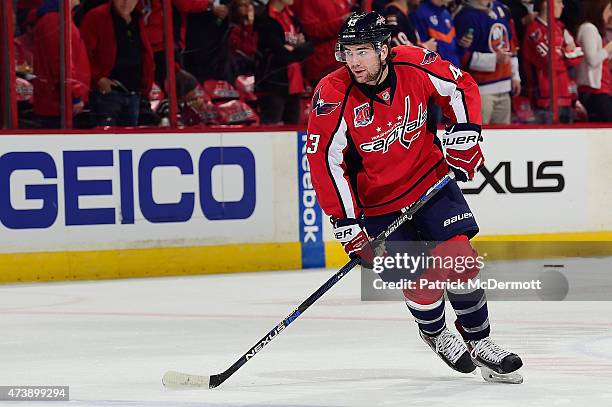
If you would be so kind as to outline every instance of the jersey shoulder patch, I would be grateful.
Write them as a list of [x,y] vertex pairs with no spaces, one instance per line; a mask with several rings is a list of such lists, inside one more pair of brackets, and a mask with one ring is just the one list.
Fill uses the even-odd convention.
[[421,47],[411,46],[399,46],[392,49],[397,54],[393,61],[397,63],[410,63],[416,65],[426,66],[431,64],[437,61],[440,57],[436,52],[430,51],[426,49]]
[[[333,72],[322,79],[315,90],[312,101],[311,113],[318,117],[328,115],[334,112],[342,103],[348,87],[348,84],[344,77],[343,73],[337,71]],[[346,74],[346,75],[350,82],[350,77]],[[346,71],[343,67],[342,69]]]

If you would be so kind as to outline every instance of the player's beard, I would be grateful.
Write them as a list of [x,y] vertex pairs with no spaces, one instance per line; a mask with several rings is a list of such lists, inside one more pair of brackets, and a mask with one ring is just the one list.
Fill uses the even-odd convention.
[[379,63],[378,67],[375,72],[369,72],[368,70],[367,76],[365,82],[366,83],[374,82],[378,80],[380,76],[381,72],[381,71],[384,67],[380,64]]
[[[377,82],[382,75],[382,71],[383,71],[385,67],[379,60],[379,63],[376,69],[372,71],[366,69],[366,77],[362,81],[358,81],[359,83],[370,84],[370,82]],[[356,79],[355,75],[356,74],[352,73],[354,78]]]

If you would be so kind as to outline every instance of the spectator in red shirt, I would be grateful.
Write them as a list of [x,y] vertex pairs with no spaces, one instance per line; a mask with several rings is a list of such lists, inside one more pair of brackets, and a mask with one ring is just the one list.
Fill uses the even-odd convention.
[[136,126],[138,122],[141,95],[148,96],[152,87],[154,71],[153,52],[149,43],[141,14],[136,10],[137,0],[112,0],[111,2],[95,8],[88,12],[83,19],[81,26],[82,35],[85,42],[92,66],[92,110],[96,117],[96,123],[100,126]]
[[251,0],[233,0],[230,6],[229,11],[230,25],[229,44],[231,48],[240,52],[250,57],[254,57],[257,51],[257,41],[258,35],[254,30],[255,9]]
[[536,118],[539,123],[551,123],[552,113],[550,109],[550,98],[549,53],[552,52],[556,62],[556,69],[553,83],[559,108],[559,118],[562,123],[571,123],[571,108],[572,102],[570,86],[569,68],[578,65],[582,59],[582,50],[576,46],[574,39],[559,19],[564,6],[562,0],[554,0],[556,25],[552,45],[548,37],[547,12],[548,8],[547,1],[537,0],[535,6],[539,16],[527,25],[523,45],[523,55],[529,81],[529,89],[533,91],[532,98],[534,102]]
[[228,40],[226,53],[225,70],[223,78],[233,84],[237,75],[254,75],[255,65],[255,57],[257,52],[258,38],[258,33],[254,31],[255,8],[251,0],[233,0],[229,7],[229,17]]
[[292,8],[302,25],[305,32],[314,45],[314,51],[305,61],[305,76],[314,89],[319,80],[342,65],[334,59],[335,47],[338,32],[351,11],[353,0],[296,0]]
[[[58,0],[45,0],[41,6],[37,9],[33,31],[33,62],[36,78],[33,82],[34,89],[33,100],[33,112],[36,117],[35,120],[44,128],[60,128],[60,96],[61,91],[60,64],[60,35],[59,28],[60,24],[59,5]],[[73,113],[77,115],[88,98],[90,78],[90,66],[85,47],[77,27],[71,22],[72,65],[70,66],[72,81]],[[71,7],[77,6],[80,0],[71,0]]]

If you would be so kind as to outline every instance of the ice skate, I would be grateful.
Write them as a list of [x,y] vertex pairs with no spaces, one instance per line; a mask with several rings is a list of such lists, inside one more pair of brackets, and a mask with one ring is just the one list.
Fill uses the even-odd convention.
[[466,341],[467,348],[474,363],[481,368],[481,374],[486,381],[493,382],[518,384],[522,383],[523,379],[521,375],[514,372],[522,366],[522,361],[519,356],[504,349],[487,337],[481,340],[471,341]]
[[474,371],[476,366],[472,360],[468,349],[461,339],[446,328],[445,327],[439,335],[431,336],[419,330],[420,336],[430,347],[448,366],[457,371],[463,373],[470,373]]

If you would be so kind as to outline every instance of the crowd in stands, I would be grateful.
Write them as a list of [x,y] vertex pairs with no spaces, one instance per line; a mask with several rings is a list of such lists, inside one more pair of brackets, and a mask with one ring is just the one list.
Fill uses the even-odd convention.
[[[175,61],[174,72],[181,126],[214,125],[297,124],[306,122],[313,89],[323,76],[342,66],[333,58],[337,33],[350,12],[374,10],[385,16],[393,30],[392,45],[414,45],[436,52],[474,77],[482,95],[483,122],[493,124],[528,123],[550,123],[553,118],[550,93],[553,85],[561,123],[581,121],[612,122],[612,0],[171,0]],[[72,8],[70,84],[75,127],[168,126],[168,76],[162,0],[70,0]],[[8,0],[15,3],[17,92],[21,127],[60,128],[60,118],[60,0]],[[550,40],[547,19],[556,18],[556,30]],[[555,59],[556,72],[549,72],[549,53]],[[431,105],[429,115],[441,120],[441,113]],[[554,16],[548,16],[548,1],[554,2]]]

